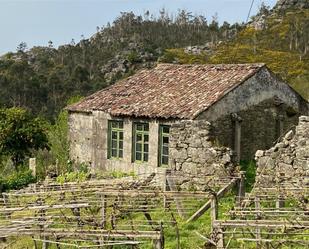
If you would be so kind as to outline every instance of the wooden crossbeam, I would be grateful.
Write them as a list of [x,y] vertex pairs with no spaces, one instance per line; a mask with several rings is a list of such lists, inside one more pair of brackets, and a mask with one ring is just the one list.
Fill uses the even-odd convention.
[[39,239],[34,239],[32,240],[37,241],[52,244],[67,246],[79,248],[84,248],[82,249],[89,248],[100,248],[103,246],[107,246],[126,245],[137,245],[142,243],[138,241],[103,241],[103,242],[96,245],[84,245],[80,246],[76,244],[66,242],[49,240]]
[[7,208],[2,208],[0,209],[0,213],[7,213],[20,211],[31,210],[36,210],[55,209],[64,209],[81,208],[85,208],[90,206],[90,204],[88,203],[80,203],[78,204],[66,204],[50,205],[46,205],[28,206],[23,207]]
[[121,230],[108,230],[98,229],[94,230],[88,229],[90,230],[74,229],[48,228],[44,228],[44,230],[40,229],[28,228],[20,228],[9,234],[13,236],[16,235],[21,236],[26,235],[57,236],[68,238],[79,238],[83,236],[98,236],[108,238],[127,238],[152,239],[159,240],[161,237],[161,231],[143,231]]
[[[204,214],[211,206],[211,199],[210,199],[198,210],[188,219],[187,219],[186,223],[188,223],[196,220]],[[234,187],[238,180],[239,179],[235,178],[231,180],[229,184],[225,186],[221,189],[219,190],[217,194],[217,198],[221,198],[223,196],[230,190]]]
[[[209,192],[199,191],[178,191],[174,190],[170,191],[154,190],[133,190],[135,189],[129,190],[99,189],[88,189],[86,190],[80,189],[76,191],[72,190],[69,190],[66,192],[71,193],[90,193],[94,195],[118,196],[131,197],[141,197],[139,196],[148,197],[161,197],[165,196],[170,197],[176,197],[174,196],[181,197],[205,197],[209,196]],[[18,193],[6,194],[9,196],[38,196],[51,195],[62,194],[65,192],[63,191],[54,191],[49,193],[47,192],[42,192],[28,193],[16,194]]]
[[223,227],[235,227],[233,228],[240,227],[244,228],[247,227],[256,227],[265,228],[282,229],[283,227],[288,228],[290,228],[309,229],[309,221],[299,221],[293,220],[295,221],[277,220],[217,220],[214,222],[214,226]]

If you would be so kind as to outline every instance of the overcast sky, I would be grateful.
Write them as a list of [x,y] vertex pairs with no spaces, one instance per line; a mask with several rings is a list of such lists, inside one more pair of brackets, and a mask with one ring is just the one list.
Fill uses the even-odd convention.
[[[252,0],[0,0],[0,55],[9,51],[15,51],[17,46],[21,42],[26,42],[29,47],[40,45],[46,46],[51,39],[55,46],[68,43],[74,38],[77,42],[82,36],[89,37],[96,32],[96,27],[104,25],[108,22],[112,22],[122,11],[133,11],[134,13],[141,14],[148,10],[152,13],[157,14],[159,9],[163,8],[167,9],[169,13],[176,13],[178,9],[185,9],[193,13],[206,15],[209,20],[217,12],[220,22],[225,21],[232,23],[236,21],[241,22],[246,20]],[[255,0],[252,12],[254,15],[263,1],[261,0]],[[264,0],[267,5],[273,7],[277,0]]]

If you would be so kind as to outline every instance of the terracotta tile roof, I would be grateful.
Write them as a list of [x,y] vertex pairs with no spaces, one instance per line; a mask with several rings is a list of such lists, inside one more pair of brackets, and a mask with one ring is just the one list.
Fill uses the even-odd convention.
[[90,112],[94,110],[100,110],[109,113],[114,116],[128,116],[158,118],[169,118],[192,119],[212,105],[234,88],[252,76],[264,66],[264,64],[236,64],[214,65],[189,65],[159,64],[156,68],[142,70],[132,76],[118,82],[113,85],[95,93],[76,104],[66,107],[71,111]]

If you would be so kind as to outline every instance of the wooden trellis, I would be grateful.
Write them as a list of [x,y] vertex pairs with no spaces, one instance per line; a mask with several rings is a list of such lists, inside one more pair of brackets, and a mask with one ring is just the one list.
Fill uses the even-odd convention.
[[213,237],[211,243],[218,248],[281,248],[285,246],[288,248],[309,248],[309,185],[305,183],[309,176],[304,175],[302,179],[290,179],[282,175],[277,176],[276,185],[267,187],[256,184],[253,189],[242,201],[241,205],[237,206],[226,214],[231,219],[223,220],[219,220],[217,215],[218,211],[217,201],[213,198],[212,203],[213,210],[212,221]]
[[[198,209],[199,216],[206,211],[205,207],[201,211],[200,203],[208,203],[210,198],[216,193],[222,195],[233,186],[242,180],[239,176],[227,178],[218,178],[207,176],[197,176],[169,173],[163,175],[163,181],[154,180],[158,175],[153,174],[145,176],[138,180],[132,178],[101,180],[78,183],[59,184],[52,182],[32,185],[24,189],[3,194],[3,199],[0,205],[0,237],[32,236],[35,244],[41,242],[46,249],[48,244],[55,244],[58,248],[68,245],[78,248],[93,248],[123,244],[132,247],[151,239],[155,248],[164,248],[164,228],[175,223],[175,215],[187,219],[196,215]],[[191,182],[205,183],[204,188],[191,190],[181,188],[181,183]],[[160,217],[165,215],[170,216],[163,223]]]

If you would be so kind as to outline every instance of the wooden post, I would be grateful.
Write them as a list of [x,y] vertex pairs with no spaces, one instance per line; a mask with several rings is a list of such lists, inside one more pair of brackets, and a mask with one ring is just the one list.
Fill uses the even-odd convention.
[[[43,224],[44,223],[46,220],[46,210],[44,209],[42,209],[38,211],[39,215],[39,222],[42,223],[39,227],[40,229],[40,234],[46,232],[45,231],[45,226],[47,225]],[[45,235],[44,234],[42,238],[41,234],[40,236],[43,241],[42,244],[42,249],[48,249],[49,244],[44,240],[46,240],[49,238]],[[40,206],[44,205],[44,200],[41,198],[40,197],[37,201],[37,202]],[[40,192],[43,192],[43,186],[40,186]]]
[[[42,249],[48,249],[49,244],[47,243],[49,242],[44,241],[48,238],[47,237],[46,235],[43,235]],[[45,221],[45,217],[46,213],[45,210],[41,210],[39,211],[40,215],[40,220],[43,224],[43,221]],[[45,228],[45,225],[40,225],[41,231],[42,232],[44,232]]]
[[234,151],[236,154],[236,158],[235,158],[237,162],[239,162],[241,157],[241,124],[242,120],[240,116],[236,113],[234,113],[231,115],[234,126]]
[[29,169],[31,170],[32,174],[32,176],[36,177],[36,158],[30,158],[29,161]]
[[215,235],[216,233],[216,239],[217,249],[224,249],[224,238],[222,229],[215,224],[218,218],[218,199],[215,193],[211,198],[211,207],[210,211],[211,223],[211,230]]
[[[256,220],[261,219],[261,215],[259,211],[261,210],[260,202],[260,198],[256,196],[255,199],[255,210],[257,211],[256,214]],[[261,233],[260,228],[256,228],[256,238],[257,242],[256,243],[256,247],[257,249],[261,248],[261,242],[260,244],[261,237]]]
[[102,195],[101,198],[102,205],[101,210],[102,217],[102,221],[101,225],[103,229],[106,229],[106,222],[107,224],[106,218],[106,214],[107,202],[106,195]]
[[38,247],[37,242],[34,238],[33,236],[32,239],[33,237],[34,249],[38,249]]
[[216,195],[214,194],[211,198],[211,207],[210,212],[211,224],[211,228],[213,232],[215,228],[214,224],[218,217],[218,200]]
[[[49,244],[47,244],[49,243],[45,241],[41,242],[44,243],[42,245],[42,249],[48,249]],[[45,239],[45,238],[44,237],[44,239]]]
[[153,240],[153,248],[156,249],[164,249],[164,237],[163,224],[164,223],[160,222],[160,238],[158,239]]
[[279,211],[279,209],[284,207],[285,204],[284,199],[282,196],[278,196],[278,199],[276,201],[276,209],[278,209]]
[[[163,180],[163,187],[162,185],[163,191],[163,192],[168,191],[169,191],[169,187],[167,181],[167,174],[171,174],[171,171],[169,169],[165,169],[163,172],[163,177],[162,182]],[[167,198],[164,194],[163,199],[163,204],[165,210],[167,207]]]
[[160,239],[156,240],[154,240],[153,243],[153,248],[156,249],[163,249],[164,248],[162,244]]
[[[211,199],[209,200],[186,221],[188,223],[196,220],[206,212],[211,206]],[[234,187],[234,186],[238,181],[239,180],[235,178],[231,180],[229,184],[220,189],[217,193],[217,199],[218,199],[225,195],[230,189]]]
[[238,163],[240,161],[241,151],[241,125],[240,121],[236,120],[238,121],[235,121],[235,150]]
[[237,206],[240,207],[243,200],[245,196],[245,171],[240,171],[240,178],[237,185],[238,190],[236,191],[238,191],[236,203]]
[[[106,229],[107,225],[107,211],[106,213],[107,205],[107,196],[105,195],[101,195],[101,214],[102,218],[101,223],[101,227],[102,229]],[[99,245],[104,244],[104,238],[102,237],[98,237]],[[104,246],[101,247],[104,248]]]
[[[182,202],[178,197],[174,197],[174,198],[176,205],[178,213],[181,218],[185,218],[185,215],[183,211],[184,209],[182,203]],[[173,178],[169,175],[166,176],[167,182],[171,191],[177,191],[177,189],[174,182]]]
[[280,169],[278,169],[278,171],[276,179],[276,183],[278,196],[276,202],[276,209],[278,209],[283,208],[285,204],[283,196],[280,195],[281,192],[282,194],[281,184],[281,180],[285,178],[285,174],[284,172],[280,172]]

